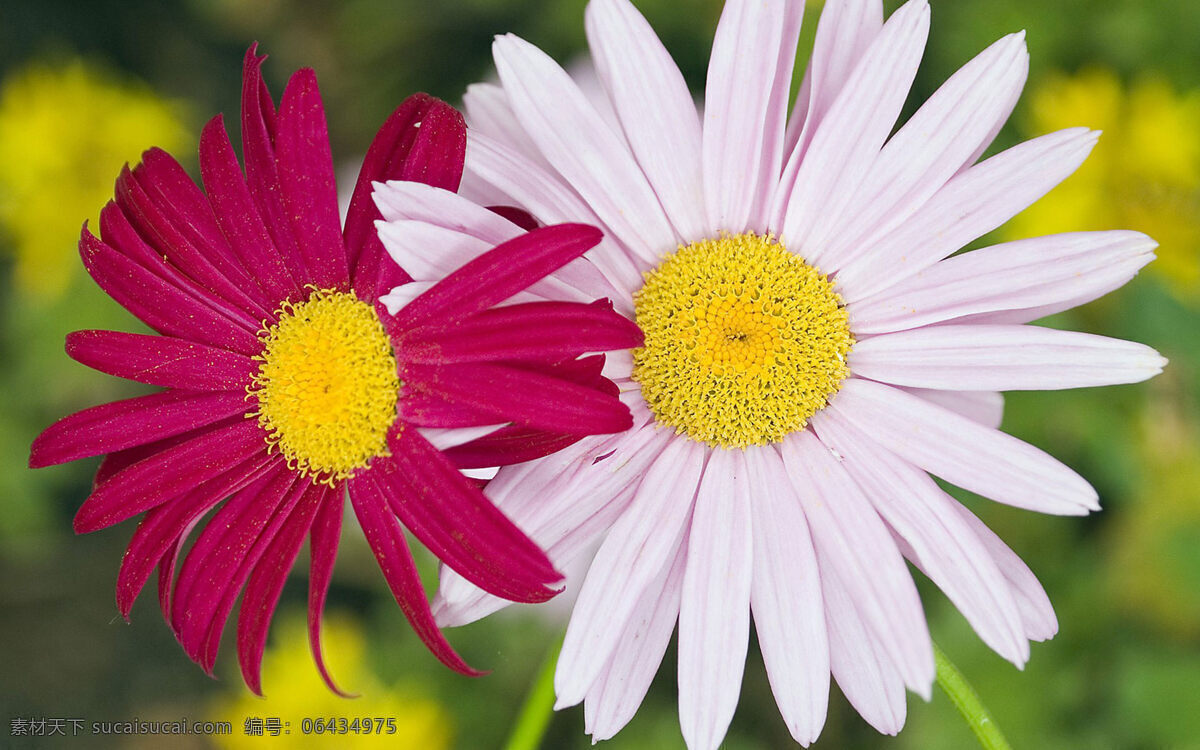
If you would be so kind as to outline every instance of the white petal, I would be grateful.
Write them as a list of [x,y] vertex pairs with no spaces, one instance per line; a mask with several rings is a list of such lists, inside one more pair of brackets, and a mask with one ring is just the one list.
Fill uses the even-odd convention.
[[627,0],[591,0],[585,14],[587,34],[597,72],[612,102],[634,155],[676,230],[684,239],[695,240],[708,234],[700,163],[701,141],[700,121],[691,95],[680,71],[648,23]]
[[625,144],[603,121],[600,115],[564,70],[542,51],[515,35],[497,37],[493,47],[496,67],[517,117],[545,157],[591,207],[623,244],[649,264],[655,264],[662,255],[677,247],[677,237],[665,217],[659,201]]
[[821,440],[842,454],[849,471],[888,525],[903,543],[901,549],[951,600],[963,613],[985,642],[1002,656],[1020,667],[1028,660],[1029,650],[1018,609],[1007,582],[974,532],[955,510],[957,502],[938,487],[925,473],[882,449],[844,423],[835,413],[827,410],[814,416],[812,423]]
[[1022,89],[1029,67],[1023,32],[1000,39],[952,75],[881,149],[861,187],[850,194],[840,221],[821,221],[809,238],[810,245],[821,248],[827,269],[834,270],[867,239],[898,227],[966,164],[980,144],[1008,112],[1007,102]]
[[706,447],[693,441],[677,438],[672,440],[645,473],[629,506],[615,523],[593,561],[576,603],[558,660],[555,681],[557,698],[556,709],[574,705],[582,700],[610,657],[644,590],[671,563],[689,518],[705,461]]
[[1043,641],[1050,639],[1057,633],[1058,623],[1050,601],[1044,589],[1025,563],[993,532],[966,508],[960,504],[955,504],[955,509],[977,536],[989,553],[1010,585],[1020,611],[1025,633],[1030,640]]
[[610,660],[589,691],[585,701],[585,728],[595,742],[611,738],[630,721],[641,704],[662,661],[678,618],[686,558],[686,544],[682,543],[676,552],[674,562],[660,573],[657,580],[646,588],[635,610],[636,614],[627,625]]
[[969,419],[886,385],[853,377],[846,380],[827,408],[834,410],[852,425],[885,448],[913,464],[956,485],[1003,503],[1047,513],[1063,515],[1083,515],[1099,508],[1095,490],[1077,474],[1041,450],[1002,432],[987,428]]
[[[605,228],[603,223],[580,197],[556,176],[523,161],[519,154],[485,137],[468,131],[467,161],[466,169],[487,183],[497,186],[540,220],[547,223],[580,222]],[[644,284],[641,273],[632,255],[607,235],[597,247],[589,251],[588,257],[615,287],[627,298]],[[618,302],[618,310],[622,304],[631,307],[630,302]]]
[[930,11],[926,0],[911,0],[891,16],[854,71],[813,137],[797,173],[794,188],[787,197],[777,196],[777,201],[787,200],[780,233],[782,243],[812,264],[823,267],[826,248],[811,240],[817,228],[830,223],[839,231],[846,225],[837,219],[860,188],[899,115],[919,65],[928,33]]
[[477,83],[468,86],[463,98],[463,106],[468,127],[473,131],[505,145],[542,169],[553,171],[551,167],[519,122],[501,85],[490,83]]
[[476,237],[457,230],[420,221],[403,220],[399,221],[375,221],[380,240],[391,257],[414,279],[424,281],[438,281],[464,264],[492,248],[490,244]]
[[948,256],[963,246],[999,226],[1030,205],[1077,169],[1094,147],[1099,134],[1084,128],[1072,128],[1036,138],[1013,147],[966,170],[949,181],[899,228],[883,237],[864,243],[864,250],[838,271],[837,287],[847,304],[852,304],[901,282]]
[[848,589],[831,568],[825,555],[818,553],[818,561],[821,567],[821,580],[827,620],[832,674],[849,702],[867,722],[881,733],[895,735],[903,728],[906,717],[906,698],[903,681],[891,657],[857,611]]
[[382,295],[379,299],[385,306],[389,313],[394,316],[404,307],[417,297],[438,283],[434,281],[413,281],[393,288],[389,293]]
[[725,735],[734,712],[740,691],[748,643],[750,614],[749,605],[752,571],[752,532],[749,506],[751,497],[744,455],[740,450],[713,450],[698,491],[688,545],[687,567],[684,575],[679,624],[678,651],[678,681],[680,724],[688,750],[715,750]]
[[881,0],[826,0],[820,15],[812,54],[789,121],[785,141],[785,153],[794,155],[788,161],[789,176],[785,171],[785,183],[789,192],[794,181],[796,169],[814,132],[883,25],[883,9]]
[[952,390],[1048,390],[1139,382],[1159,374],[1167,361],[1146,345],[1091,334],[1025,325],[940,325],[874,336],[856,344],[847,359],[847,366],[859,377],[905,386]]
[[1124,284],[1154,257],[1156,242],[1142,233],[1127,231],[1070,233],[1013,241],[956,255],[939,262],[882,293],[848,306],[852,329],[857,333],[878,333],[908,329],[961,317],[991,313],[1016,313],[1015,319],[991,317],[978,322],[1026,322],[1095,298]]
[[999,392],[938,390],[917,388],[901,387],[901,390],[929,401],[941,407],[957,413],[987,427],[996,429],[1001,426],[1004,408],[1004,396]]
[[827,713],[830,675],[828,643],[819,571],[808,524],[775,447],[747,448],[746,457],[754,499],[751,503],[754,554],[751,609],[771,689],[793,739],[806,746],[815,741],[824,725]]
[[845,585],[856,609],[885,652],[895,663],[906,684],[928,700],[934,676],[933,652],[919,597],[904,561],[883,523],[841,462],[809,430],[789,435],[780,445],[787,472],[802,503],[821,562],[822,574],[830,565]]
[[766,141],[766,125],[779,66],[786,16],[784,0],[729,0],[725,4],[714,38],[706,82],[702,148],[704,189],[710,229],[738,233],[744,231],[778,174],[768,173],[764,157],[769,147]]
[[472,441],[485,436],[505,426],[505,424],[497,424],[493,425],[459,428],[418,428],[419,433],[438,450],[443,450]]

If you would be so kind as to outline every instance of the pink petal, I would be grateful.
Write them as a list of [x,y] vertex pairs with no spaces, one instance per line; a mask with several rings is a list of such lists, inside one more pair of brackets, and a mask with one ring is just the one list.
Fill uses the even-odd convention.
[[555,683],[557,697],[556,708],[574,705],[583,700],[610,658],[643,593],[672,561],[690,517],[707,450],[702,444],[676,438],[669,442],[638,485],[630,505],[612,527],[591,564],[575,605],[559,657]]
[[750,604],[767,674],[775,700],[793,738],[805,747],[815,741],[824,725],[827,711],[830,679],[828,640],[816,555],[800,500],[793,492],[781,458],[775,446],[746,449],[746,462],[756,495],[750,504],[754,560]]
[[684,576],[679,623],[678,650],[679,711],[682,733],[689,749],[715,748],[721,743],[733,715],[740,691],[748,644],[752,569],[751,490],[743,452],[717,449],[711,452],[696,498],[688,544],[687,564]]
[[518,119],[546,158],[597,214],[612,234],[647,263],[655,263],[662,253],[675,248],[677,239],[652,188],[623,141],[606,125],[601,116],[563,69],[538,48],[515,36],[508,35],[497,38],[492,47],[497,71]]
[[664,568],[642,594],[608,662],[589,690],[585,700],[585,730],[592,735],[593,742],[609,739],[630,721],[641,704],[662,661],[678,618],[686,558],[686,544],[680,544],[671,564]]
[[1099,507],[1095,490],[1077,474],[1042,451],[1020,440],[886,385],[856,378],[847,379],[828,407],[884,448],[911,463],[956,485],[997,501],[1046,513],[1066,515],[1083,515]]
[[926,0],[911,0],[891,16],[854,71],[813,136],[796,174],[795,186],[788,197],[782,225],[778,228],[781,242],[811,263],[825,268],[827,255],[817,228],[840,217],[851,199],[862,187],[898,117],[919,65],[929,28],[929,9]]
[[[949,257],[877,295],[848,307],[852,326],[856,333],[878,333],[908,329],[974,315],[979,322],[1003,322],[1022,323],[1087,302],[1124,284],[1154,257],[1153,250],[1158,244],[1142,233],[1123,231],[1060,234],[1005,243]],[[979,319],[988,313],[998,317]]]
[[955,510],[957,502],[940,489],[927,475],[857,434],[832,412],[824,412],[814,416],[813,424],[822,441],[839,452],[856,481],[897,537],[903,541],[902,549],[963,613],[984,641],[1002,656],[1020,667],[1029,659],[1029,647],[1023,631],[1017,606],[1005,579],[975,534]]
[[308,631],[313,659],[324,682],[331,691],[342,697],[355,697],[339,688],[333,679],[325,663],[321,641],[321,623],[338,549],[344,509],[344,494],[340,491],[336,493],[327,493],[316,514],[310,533],[310,567],[308,605]]
[[259,560],[245,587],[237,625],[238,659],[246,685],[256,694],[261,695],[261,663],[270,624],[284,584],[302,544],[309,531],[316,513],[330,488],[317,484],[309,484],[288,515],[280,520],[282,526],[272,537],[268,547],[257,555]]
[[264,464],[270,460],[260,427],[255,421],[242,419],[229,425],[207,430],[188,441],[162,451],[119,471],[97,487],[85,501],[75,516],[74,527],[77,533],[86,533],[110,526],[161,504],[247,460],[258,452]]
[[1022,31],[999,40],[952,75],[887,143],[879,153],[859,190],[853,191],[838,221],[824,221],[809,237],[810,245],[821,249],[831,269],[842,265],[837,261],[857,251],[860,244],[903,223],[970,160],[974,161],[974,152],[1007,115],[1024,84],[1028,69],[1028,56]]
[[324,111],[314,71],[302,68],[293,75],[283,95],[276,125],[275,152],[282,206],[287,214],[308,274],[303,280],[320,288],[347,288],[349,276],[346,252],[341,236],[336,184]]
[[889,658],[893,660],[905,683],[928,700],[934,677],[934,661],[931,643],[917,591],[903,559],[880,518],[841,462],[809,431],[791,434],[782,444],[782,453],[787,472],[802,503],[819,557],[822,573],[829,567],[846,586],[854,607]]
[[515,601],[542,602],[558,592],[550,587],[562,578],[545,554],[507,518],[438,451],[413,430],[403,429],[389,438],[390,459],[377,459],[370,468],[371,480],[406,527],[441,560],[472,582],[491,593]]
[[503,87],[494,83],[476,83],[468,86],[463,96],[463,104],[470,133],[481,135],[505,146],[548,173],[555,172],[517,119]]
[[1139,382],[1160,373],[1167,360],[1145,345],[1096,335],[1031,326],[969,325],[942,325],[874,336],[855,345],[846,362],[855,375],[893,384],[947,390],[1048,390]]
[[846,303],[852,304],[891,287],[920,272],[974,240],[1001,225],[1037,200],[1077,169],[1094,147],[1099,134],[1081,127],[1057,132],[1022,143],[968,169],[949,181],[900,227],[884,236],[865,242],[863,251],[838,270],[837,287]]
[[950,410],[989,428],[997,429],[1001,426],[1005,402],[1002,393],[982,391],[958,391],[900,387],[899,390],[917,396],[938,406]]
[[101,372],[151,385],[197,391],[244,390],[259,367],[258,363],[244,355],[194,342],[169,337],[98,330],[86,330],[69,333],[66,339],[66,353],[73,359]]
[[477,677],[481,673],[467,665],[448,643],[434,621],[427,602],[422,584],[399,522],[388,510],[386,502],[368,473],[349,481],[351,502],[368,543],[377,558],[382,572],[399,605],[420,639],[443,664],[464,675]]
[[680,71],[646,20],[627,0],[595,0],[587,5],[585,17],[588,40],[597,72],[612,102],[634,156],[679,235],[686,238],[699,239],[709,234],[704,208],[703,180],[701,169],[701,127],[694,102]]
[[117,451],[189,432],[246,412],[245,393],[228,392],[200,393],[172,390],[105,404],[80,411],[61,419],[46,429],[32,443],[29,464],[32,469]]

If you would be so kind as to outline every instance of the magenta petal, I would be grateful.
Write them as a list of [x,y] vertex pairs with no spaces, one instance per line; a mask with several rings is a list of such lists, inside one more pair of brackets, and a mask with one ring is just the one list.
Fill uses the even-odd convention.
[[235,351],[251,356],[262,349],[255,332],[257,327],[236,324],[227,316],[215,310],[193,294],[179,289],[97,239],[85,228],[82,233],[80,251],[85,267],[100,287],[116,301],[153,329],[161,333]]
[[242,394],[260,365],[249,357],[230,351],[171,337],[100,330],[85,330],[69,333],[66,339],[66,353],[73,359],[101,372],[151,385],[197,391],[237,390]]
[[223,117],[218,115],[207,124],[201,133],[199,157],[201,174],[208,197],[212,204],[218,223],[244,266],[252,271],[252,275],[270,300],[277,302],[298,296],[301,288],[291,276],[283,257],[273,241],[255,203],[252,198],[223,122]]
[[354,272],[354,285],[365,298],[374,299],[393,287],[408,281],[410,277],[389,260],[376,232],[374,222],[381,217],[372,199],[372,183],[395,179],[415,181],[452,191],[457,191],[462,175],[466,144],[465,125],[461,115],[446,103],[424,94],[415,94],[404,101],[384,123],[368,150],[353,193],[346,221],[344,239]]
[[309,275],[302,280],[323,289],[348,287],[349,271],[341,234],[336,184],[325,114],[314,71],[302,68],[293,75],[283,95],[276,124],[275,156],[282,202]]
[[[205,527],[185,558],[174,588],[171,616],[172,627],[189,657],[200,662],[201,650],[224,593],[233,583],[239,567],[296,481],[296,475],[285,467],[278,468],[234,494],[217,512]],[[238,591],[245,580],[244,575],[235,587]],[[227,611],[221,621],[229,616]]]
[[252,45],[247,51],[244,61],[241,117],[243,150],[247,183],[253,200],[275,246],[279,251],[290,274],[299,284],[309,277],[280,196],[280,182],[275,158],[276,114],[274,105],[261,73],[262,62],[267,58],[256,54],[257,45]]
[[150,457],[162,451],[191,440],[210,430],[225,427],[244,420],[244,417],[231,417],[224,421],[190,432],[105,455],[100,464],[93,479],[93,489],[108,480],[111,476],[133,464]]
[[310,565],[308,611],[308,628],[310,644],[314,661],[323,680],[330,690],[342,697],[355,697],[339,688],[329,672],[324,659],[321,641],[321,623],[339,544],[344,504],[344,492],[327,494],[318,511],[310,531]]
[[[117,579],[116,598],[119,611],[127,619],[134,603],[156,565],[161,565],[166,555],[181,546],[190,528],[217,503],[253,480],[268,467],[251,460],[175,499],[148,511],[135,532],[127,548]],[[173,553],[164,568],[168,582],[173,575],[174,559]],[[169,594],[169,585],[163,593]]]
[[[400,378],[418,391],[424,391],[472,411],[491,416],[491,420],[475,423],[484,424],[510,421],[522,426],[562,433],[579,434],[599,434],[620,432],[632,427],[632,418],[628,408],[616,398],[592,388],[533,371],[495,364],[476,364],[472,363],[439,367],[402,364]],[[408,413],[403,397],[399,404],[401,419]]]
[[575,443],[584,436],[548,432],[521,427],[509,426],[478,439],[446,449],[442,452],[455,466],[461,469],[503,466],[529,461],[555,453]]
[[310,484],[280,529],[261,556],[247,584],[239,613],[237,634],[239,663],[246,685],[257,694],[261,695],[261,663],[270,623],[284,584],[305,537],[308,533],[316,513],[327,493],[342,490],[341,484],[332,490],[324,485]]
[[560,224],[526,233],[504,243],[465,264],[405,306],[389,323],[393,331],[401,331],[434,321],[442,322],[463,318],[486,309],[513,296],[538,280],[560,268],[599,243],[603,236],[600,230],[583,224]]
[[159,505],[224,472],[259,453],[264,464],[272,459],[267,452],[262,429],[255,420],[243,419],[230,425],[205,431],[198,436],[131,465],[115,474],[98,486],[85,501],[75,516],[74,526],[76,533],[86,533],[113,525]]
[[474,584],[494,595],[519,602],[542,602],[558,593],[547,587],[563,579],[544,552],[507,518],[438,451],[413,429],[402,429],[388,440],[392,459],[379,459],[371,465],[370,478],[386,498],[392,510],[412,533],[441,560]]
[[456,324],[443,328],[432,325],[409,332],[397,343],[397,355],[404,361],[433,364],[506,360],[554,360],[573,357],[585,352],[632,348],[642,344],[642,333],[634,322],[614,312],[607,300],[589,305],[567,302],[535,302],[508,306],[486,310]]
[[508,220],[522,229],[526,231],[530,231],[539,227],[540,225],[536,219],[528,212],[522,209],[511,206],[501,205],[495,206],[487,206],[488,210]]
[[466,664],[449,644],[435,622],[413,559],[399,522],[389,510],[385,499],[372,481],[369,472],[349,481],[349,491],[351,502],[369,545],[377,558],[382,572],[399,605],[420,639],[434,655],[447,666],[463,675],[476,676],[483,674]]
[[129,448],[187,432],[246,412],[245,394],[227,391],[206,393],[172,390],[110,403],[83,410],[62,419],[50,426],[33,441],[29,463],[33,469]]

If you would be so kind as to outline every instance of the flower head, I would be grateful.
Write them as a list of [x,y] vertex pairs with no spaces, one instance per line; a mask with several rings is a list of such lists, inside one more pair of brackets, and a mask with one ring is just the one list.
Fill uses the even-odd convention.
[[[1081,515],[1098,508],[1096,493],[1080,476],[1038,449],[999,431],[1002,390],[1060,388],[1144,380],[1161,370],[1163,358],[1139,344],[1025,324],[1119,287],[1152,257],[1153,241],[1135,232],[1080,233],[1019,241],[949,257],[1019,212],[1080,166],[1097,137],[1083,127],[1052,133],[979,161],[1017,100],[1028,66],[1022,33],[1002,38],[958,71],[897,131],[895,126],[922,55],[931,17],[925,0],[911,0],[885,21],[879,0],[829,0],[819,21],[814,52],[794,110],[786,110],[803,3],[785,0],[728,0],[716,31],[701,118],[677,68],[647,23],[627,0],[590,0],[585,17],[589,43],[604,92],[591,99],[543,52],[513,35],[496,39],[494,54],[500,82],[467,91],[469,193],[512,203],[545,222],[577,220],[601,225],[607,237],[587,260],[598,276],[557,277],[577,294],[606,294],[646,332],[645,345],[608,367],[634,414],[634,427],[620,436],[591,438],[543,460],[501,469],[486,492],[560,564],[601,542],[575,605],[555,675],[559,707],[584,702],[586,727],[596,740],[611,737],[635,714],[678,622],[679,710],[684,739],[695,750],[719,746],[735,709],[753,617],[775,699],[796,741],[813,742],[824,724],[831,673],[863,718],[883,732],[896,733],[905,721],[905,686],[928,697],[935,665],[923,612],[905,557],[941,586],[991,647],[1019,666],[1029,657],[1029,642],[1055,633],[1055,615],[1034,576],[991,532],[933,481],[930,474],[1000,502],[1049,513]],[[444,237],[451,254],[472,252],[489,214],[465,200],[423,185],[387,188],[397,227],[422,222],[461,229]],[[443,624],[467,623],[504,605],[444,568],[435,611]],[[420,249],[384,234],[384,242],[402,264]]]
[[[403,526],[461,574],[498,596],[520,601],[545,601],[560,577],[542,551],[505,518],[441,450],[470,440],[494,466],[505,458],[487,447],[498,442],[528,457],[592,433],[622,431],[632,420],[600,373],[604,356],[576,357],[640,342],[636,327],[602,303],[517,304],[491,309],[597,244],[599,231],[582,225],[553,226],[516,236],[429,284],[417,285],[386,257],[374,230],[373,180],[412,179],[453,191],[461,176],[465,132],[457,111],[423,94],[409,98],[388,118],[368,152],[342,229],[323,109],[312,70],[294,73],[277,110],[259,72],[264,59],[251,48],[245,59],[242,122],[245,173],[238,164],[220,115],[207,124],[199,145],[204,194],[168,154],[155,148],[117,180],[116,199],[101,211],[100,239],[85,228],[79,245],[85,266],[100,286],[159,335],[80,330],[67,338],[68,355],[103,372],[165,388],[162,392],[83,410],[52,425],[33,442],[30,465],[43,466],[106,453],[92,492],[74,518],[77,532],[95,531],[143,513],[117,577],[117,604],[125,617],[156,565],[162,611],[190,657],[212,671],[225,621],[243,588],[237,647],[244,678],[257,693],[266,632],[287,575],[306,536],[311,548],[309,615],[314,658],[332,689],[320,652],[320,620],[337,550],[346,493],[398,603],[424,642],[447,666],[473,674],[436,628],[405,539]],[[377,298],[395,287],[408,303],[391,316]],[[177,559],[191,530],[213,512],[176,574]],[[525,328],[557,332],[553,340],[520,337]]]

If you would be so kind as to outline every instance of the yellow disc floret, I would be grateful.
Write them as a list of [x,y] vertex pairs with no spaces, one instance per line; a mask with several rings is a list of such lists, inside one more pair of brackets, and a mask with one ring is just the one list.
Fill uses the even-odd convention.
[[267,444],[283,453],[290,468],[327,483],[348,478],[375,457],[387,454],[387,432],[396,420],[398,381],[396,363],[389,339],[373,307],[349,293],[314,289],[308,300],[296,305],[286,301],[277,313],[278,322],[260,332],[264,350],[256,358],[262,363],[247,392],[257,400],[258,408],[254,415],[267,433]]
[[695,242],[666,257],[657,268],[646,274],[645,286],[634,295],[636,319],[645,335],[644,347],[635,350],[633,375],[657,420],[698,441],[717,447],[735,448],[772,443],[805,426],[809,418],[826,404],[849,373],[845,361],[853,342],[842,301],[825,276],[769,237],[746,233]]

